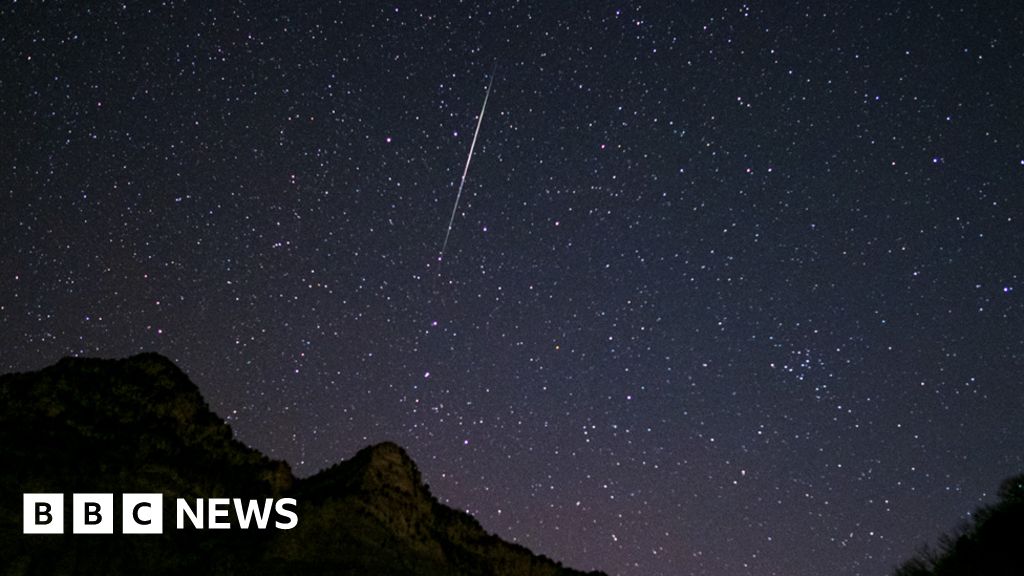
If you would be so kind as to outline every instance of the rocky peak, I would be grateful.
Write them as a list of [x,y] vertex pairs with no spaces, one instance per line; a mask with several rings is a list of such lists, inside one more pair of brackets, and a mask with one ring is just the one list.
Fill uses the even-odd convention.
[[392,442],[383,442],[363,449],[356,454],[351,461],[362,470],[363,485],[364,489],[374,490],[380,488],[389,488],[407,494],[416,494],[421,488],[421,475],[415,463],[401,447]]
[[[0,470],[0,574],[94,573],[101,566],[105,575],[152,573],[244,573],[256,576],[285,573],[414,574],[421,576],[492,575],[570,576],[580,574],[487,533],[471,516],[443,505],[430,494],[415,463],[403,449],[390,441],[373,445],[309,478],[295,479],[285,462],[274,461],[234,439],[229,426],[211,411],[196,385],[169,360],[154,353],[119,360],[68,358],[36,373],[0,375],[0,441],[7,465]],[[207,498],[225,496],[258,499],[285,496],[297,499],[301,521],[294,530],[214,531],[199,538],[187,531],[171,531],[159,539],[112,536],[101,541],[24,537],[18,519],[23,492],[160,492],[171,498]]]

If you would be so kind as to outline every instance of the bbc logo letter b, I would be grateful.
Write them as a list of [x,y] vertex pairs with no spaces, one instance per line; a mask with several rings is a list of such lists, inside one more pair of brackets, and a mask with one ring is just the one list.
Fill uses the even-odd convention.
[[114,520],[113,494],[76,494],[73,497],[72,529],[74,534],[113,534]]
[[63,505],[63,494],[57,493],[41,493],[33,494],[25,493],[23,497],[23,534],[63,534],[63,520],[64,516]]

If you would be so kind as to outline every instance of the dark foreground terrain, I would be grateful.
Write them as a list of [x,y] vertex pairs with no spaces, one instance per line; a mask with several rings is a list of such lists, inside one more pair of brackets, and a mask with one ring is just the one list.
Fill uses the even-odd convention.
[[[0,467],[0,574],[268,574],[491,575],[566,576],[579,573],[487,533],[471,516],[439,504],[423,483],[416,465],[399,446],[387,443],[366,448],[353,457],[307,479],[295,479],[286,463],[272,460],[233,439],[231,428],[209,409],[196,386],[171,361],[152,353],[121,360],[66,359],[40,372],[0,376],[0,444],[4,466]],[[298,526],[291,530],[175,530],[175,498],[294,498],[298,501]],[[138,492],[164,494],[164,533],[160,535],[120,535],[120,494]],[[113,535],[72,535],[71,530],[71,493],[114,493],[116,518]],[[65,497],[65,535],[22,535],[22,493],[64,493]]]
[[999,490],[999,499],[997,503],[977,510],[970,521],[961,526],[953,533],[942,536],[936,548],[926,546],[912,559],[906,562],[896,570],[895,576],[1019,576],[1024,574],[1024,474],[1004,481]]

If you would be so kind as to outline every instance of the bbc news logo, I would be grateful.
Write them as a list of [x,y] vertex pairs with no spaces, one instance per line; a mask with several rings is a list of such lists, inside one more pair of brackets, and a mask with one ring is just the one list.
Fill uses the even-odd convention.
[[[230,520],[233,511],[238,528],[266,529],[272,525],[276,529],[288,530],[297,526],[296,500],[292,498],[252,500],[222,498],[196,499],[193,506],[185,498],[177,498],[175,505],[176,529],[180,530],[189,525],[196,529],[229,529],[234,527]],[[75,534],[113,534],[115,515],[113,493],[77,493],[72,495],[71,532]],[[121,534],[163,534],[163,493],[125,493],[121,499]],[[23,534],[64,534],[64,493],[25,493],[23,497]]]

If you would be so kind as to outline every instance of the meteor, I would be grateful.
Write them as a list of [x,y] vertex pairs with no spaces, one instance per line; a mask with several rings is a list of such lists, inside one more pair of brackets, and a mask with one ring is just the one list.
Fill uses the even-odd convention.
[[493,82],[496,64],[495,62],[487,88],[472,140],[471,144],[458,189],[454,205],[451,214],[442,246],[438,258],[438,273],[440,276],[440,267],[453,225],[465,183],[480,129],[485,112],[487,103]]

